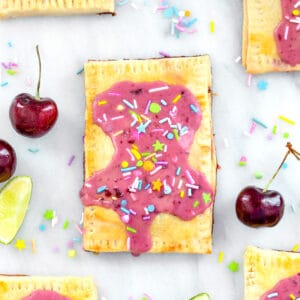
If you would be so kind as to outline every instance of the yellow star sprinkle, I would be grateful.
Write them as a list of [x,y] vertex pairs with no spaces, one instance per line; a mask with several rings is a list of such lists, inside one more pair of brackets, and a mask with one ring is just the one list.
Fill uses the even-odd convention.
[[26,249],[26,245],[24,240],[22,240],[18,239],[15,244],[14,247],[18,249],[19,251],[23,251],[21,250]]
[[160,191],[160,190],[163,185],[163,184],[160,180],[160,179],[153,181],[152,184],[152,190],[155,191],[155,190]]

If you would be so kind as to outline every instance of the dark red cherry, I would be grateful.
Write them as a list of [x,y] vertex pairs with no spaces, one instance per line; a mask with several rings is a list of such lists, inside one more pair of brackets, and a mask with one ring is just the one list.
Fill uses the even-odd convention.
[[236,214],[240,221],[246,225],[253,227],[260,227],[265,226],[270,227],[275,226],[279,222],[283,215],[284,211],[284,200],[280,193],[276,191],[269,190],[265,191],[263,189],[253,186],[248,186],[239,193],[236,202]]
[[5,141],[0,139],[0,182],[3,182],[9,179],[13,174],[15,170],[16,166],[16,155],[14,150],[10,144],[9,144]]
[[13,101],[10,107],[10,119],[13,126],[16,131],[21,134],[33,138],[40,137],[47,133],[51,129],[55,123],[58,115],[58,111],[55,101],[47,97],[41,98],[40,95],[41,69],[41,60],[38,46],[36,46],[36,50],[39,64],[39,76],[36,93],[35,97],[31,95],[26,93],[22,93],[16,96]]
[[40,98],[40,100],[35,99],[31,94],[23,93],[16,96],[13,101],[10,107],[10,119],[13,126],[16,131],[21,134],[33,138],[42,136],[48,132],[52,128],[55,123],[57,119],[58,114],[58,110],[56,104],[52,99],[48,98]]

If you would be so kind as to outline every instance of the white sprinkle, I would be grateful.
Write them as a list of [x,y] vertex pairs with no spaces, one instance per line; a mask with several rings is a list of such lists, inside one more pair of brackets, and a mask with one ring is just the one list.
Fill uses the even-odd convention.
[[289,26],[287,25],[286,24],[284,36],[284,40],[287,40],[289,31]]
[[267,294],[267,298],[270,298],[268,299],[273,298],[278,296],[278,295],[277,291],[276,293],[275,291],[274,293],[272,293],[268,295]]
[[150,93],[156,92],[169,89],[169,87],[167,86],[162,86],[164,87],[153,88],[148,90],[149,94]]
[[105,122],[107,122],[107,118],[106,114],[103,114],[103,118]]
[[130,156],[132,161],[136,160],[135,159],[133,155],[129,149],[130,148],[126,148],[126,150]]
[[172,187],[176,186],[175,185],[176,178],[174,177],[173,176],[172,183]]
[[199,186],[187,183],[186,186],[187,187],[194,189],[199,189]]
[[168,121],[170,125],[171,120],[170,122],[170,118],[166,117],[167,118],[164,118],[160,120],[159,121],[160,124],[165,123],[167,121]]
[[120,135],[125,131],[121,130],[119,131],[114,133],[113,136],[115,137]]
[[136,124],[138,120],[136,119],[132,121],[130,125],[132,127]]
[[235,60],[236,63],[239,63],[241,59],[241,56],[238,56]]
[[294,8],[298,8],[300,5],[300,1],[298,1],[294,6]]
[[157,167],[149,173],[151,174],[149,175],[153,175],[162,169],[162,166],[161,165]]
[[167,129],[162,135],[165,136],[167,135],[168,131]]
[[97,121],[98,123],[102,123],[102,120],[99,118],[97,118]]
[[116,120],[124,118],[124,115],[120,115],[122,116],[119,116],[111,118],[111,120]]
[[253,75],[252,74],[248,74],[247,85],[249,88],[251,86],[252,80]]
[[224,145],[227,149],[229,146],[229,142],[227,138],[225,138],[223,139]]
[[134,109],[134,107],[128,100],[124,99],[121,101],[127,106],[132,109]]
[[138,108],[136,99],[133,99],[134,107],[136,110]]
[[182,187],[183,181],[181,178],[180,180],[177,187],[179,189]]
[[163,152],[167,152],[167,148],[168,148],[167,144],[165,144]]
[[300,19],[298,18],[294,19],[291,19],[290,22],[293,23],[300,24]]
[[146,215],[149,215],[149,212],[147,208],[145,207],[144,206],[144,211]]
[[131,251],[130,250],[130,237],[128,237],[127,240],[126,244],[127,248],[127,250]]
[[121,174],[124,176],[125,177],[131,175],[131,172],[125,172]]

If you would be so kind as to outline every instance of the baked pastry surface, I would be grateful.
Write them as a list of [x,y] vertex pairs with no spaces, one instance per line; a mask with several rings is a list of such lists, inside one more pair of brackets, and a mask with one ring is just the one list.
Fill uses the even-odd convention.
[[284,63],[279,57],[274,35],[274,31],[282,19],[282,15],[281,0],[244,0],[243,10],[244,14],[243,23],[243,52],[242,63],[248,73],[253,74],[281,71],[293,71],[300,70],[300,64],[294,66]]
[[27,297],[33,292],[40,290],[53,291],[58,293],[63,296],[70,298],[72,300],[98,300],[97,290],[95,286],[92,278],[88,277],[48,277],[26,276],[8,276],[0,275],[0,300],[21,300],[25,297]]
[[93,14],[109,13],[114,14],[115,8],[114,0],[0,0],[0,18],[16,17],[23,16],[46,15],[56,15],[79,14]]
[[[90,61],[85,66],[86,104],[86,122],[84,147],[85,159],[85,179],[87,179],[97,171],[106,168],[113,158],[115,150],[111,140],[100,127],[93,123],[92,110],[92,104],[96,95],[110,88],[116,83],[124,81],[141,82],[150,82],[160,80],[168,84],[179,84],[188,88],[196,98],[200,105],[202,112],[202,118],[201,125],[195,134],[188,158],[189,164],[195,169],[202,172],[206,177],[212,188],[215,192],[216,178],[216,160],[213,139],[211,111],[211,64],[208,56],[169,58],[142,60],[98,61]],[[172,215],[163,213],[156,216],[151,226],[152,247],[149,252],[174,252],[197,253],[211,253],[212,246],[213,203],[205,212],[188,221],[184,221]],[[97,206],[84,206],[84,233],[83,246],[85,250],[96,252],[113,252],[128,251],[127,242],[126,226],[122,223],[118,214],[113,210]]]
[[[300,272],[300,253],[290,252],[271,250],[267,250],[254,247],[248,247],[245,252],[244,259],[244,281],[245,287],[244,300],[260,300],[263,295],[274,288],[279,281],[294,276]],[[277,299],[275,296],[273,299]]]

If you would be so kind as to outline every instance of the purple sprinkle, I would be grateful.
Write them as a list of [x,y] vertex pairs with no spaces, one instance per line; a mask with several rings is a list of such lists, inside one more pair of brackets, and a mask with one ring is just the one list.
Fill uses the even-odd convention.
[[160,55],[164,57],[171,57],[171,55],[162,51],[160,51],[159,54]]
[[150,215],[145,215],[141,218],[145,221],[148,220],[150,220],[151,216],[150,218]]
[[69,160],[68,162],[68,166],[72,166],[71,165],[73,162],[75,158],[75,155],[72,155]]
[[129,209],[130,213],[133,215],[137,215],[136,211],[135,211],[131,209]]

